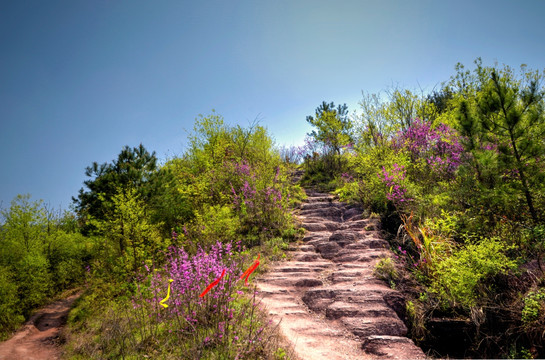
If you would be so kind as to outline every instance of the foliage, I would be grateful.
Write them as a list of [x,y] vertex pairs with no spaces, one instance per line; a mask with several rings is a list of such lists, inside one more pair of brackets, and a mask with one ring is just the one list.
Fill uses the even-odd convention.
[[392,288],[395,288],[396,281],[399,280],[400,275],[396,268],[396,266],[392,258],[388,257],[379,260],[375,267],[373,272],[375,276],[376,276],[380,279],[384,280],[388,282]]
[[340,155],[342,147],[348,145],[352,140],[352,136],[351,131],[352,127],[352,123],[348,117],[348,109],[346,104],[335,107],[333,102],[328,103],[323,101],[315,112],[315,116],[307,116],[306,121],[315,128],[309,135],[317,141],[327,147],[329,152]]
[[543,325],[543,321],[545,318],[545,289],[540,289],[536,291],[531,291],[527,294],[524,299],[524,306],[521,313],[521,320],[524,325],[529,326],[536,325],[538,322],[541,327]]
[[202,116],[195,121],[194,134],[190,135],[191,147],[183,157],[170,160],[165,166],[174,176],[176,189],[189,202],[190,216],[184,223],[177,224],[180,243],[187,242],[209,246],[219,240],[223,241],[240,239],[245,245],[252,246],[262,244],[268,240],[281,235],[284,231],[293,226],[289,210],[291,202],[302,196],[302,190],[290,183],[288,176],[289,165],[283,164],[264,128],[253,123],[248,129],[227,126],[220,115],[213,113],[207,117]]
[[521,73],[517,74],[509,66],[501,69],[483,67],[478,58],[474,77],[467,73],[457,74],[471,78],[464,92],[473,95],[468,99],[458,98],[456,108],[461,133],[467,137],[467,147],[475,159],[473,162],[478,180],[486,183],[487,179],[484,173],[487,165],[482,158],[483,150],[494,151],[497,156],[495,161],[497,169],[496,173],[501,176],[501,180],[506,181],[523,196],[533,222],[537,222],[540,216],[535,204],[535,197],[543,178],[543,167],[541,163],[545,150],[542,140],[545,130],[544,90],[540,86],[544,75],[537,71],[526,71],[526,67],[521,67]]
[[132,148],[125,146],[116,159],[110,163],[99,164],[95,162],[85,169],[85,175],[90,178],[83,183],[87,189],[81,188],[77,197],[72,199],[79,217],[84,224],[84,232],[89,233],[95,230],[88,222],[89,218],[106,221],[113,205],[113,198],[118,194],[120,190],[135,189],[145,202],[150,202],[157,195],[158,165],[155,153],[149,153],[141,143],[138,147]]
[[45,303],[50,297],[76,284],[81,283],[85,263],[91,255],[91,250],[86,239],[77,233],[71,232],[70,215],[62,216],[53,212],[43,205],[41,201],[31,201],[30,195],[18,195],[11,203],[10,208],[1,211],[2,219],[0,230],[0,314],[0,337],[4,336],[22,322],[31,312],[35,308]]
[[0,266],[0,326],[3,332],[0,336],[0,340],[18,325],[24,321],[24,317],[18,309],[18,288],[17,284],[14,280],[14,275],[10,269],[10,268],[4,266]]
[[114,195],[111,200],[111,206],[106,215],[108,220],[91,219],[91,223],[103,236],[105,240],[102,249],[104,259],[109,259],[100,266],[107,268],[113,266],[112,270],[120,274],[131,273],[135,275],[146,260],[152,263],[158,261],[157,257],[161,250],[166,250],[169,241],[164,241],[161,237],[158,224],[150,224],[147,207],[134,188],[127,188]]
[[417,225],[412,213],[408,216],[402,216],[403,226],[402,228],[411,240],[415,247],[414,251],[416,254],[415,258],[411,258],[412,266],[426,274],[437,271],[437,266],[449,257],[453,250],[454,246],[451,240],[447,237],[441,236],[441,234],[424,225]]
[[442,301],[453,307],[459,306],[470,308],[487,299],[494,290],[488,287],[486,281],[498,274],[506,273],[510,269],[516,268],[516,262],[506,257],[506,247],[497,239],[482,239],[478,244],[469,244],[465,247],[456,251],[450,256],[437,264],[432,278],[431,291],[437,294]]
[[348,156],[353,145],[353,124],[351,120],[348,116],[348,109],[346,104],[335,107],[334,102],[328,103],[324,101],[316,110],[314,116],[307,116],[306,121],[314,127],[313,131],[308,134],[305,145],[301,151],[304,155],[305,174],[302,180],[303,184],[311,185],[326,184],[341,174],[347,165],[347,161],[346,156]]
[[[427,318],[446,315],[471,319],[478,329],[474,345],[481,355],[504,356],[509,352],[507,347],[494,344],[494,339],[515,344],[517,349],[530,348],[533,354],[544,355],[545,345],[536,331],[539,321],[530,326],[520,326],[523,308],[526,321],[540,311],[541,303],[530,290],[541,286],[543,279],[545,192],[545,170],[542,161],[545,151],[545,93],[542,87],[543,72],[527,70],[523,65],[518,73],[507,66],[485,67],[478,58],[471,72],[458,63],[455,74],[439,89],[426,96],[418,96],[408,90],[394,89],[382,94],[365,94],[361,104],[361,113],[355,117],[354,148],[344,177],[338,183],[336,192],[342,199],[358,202],[370,212],[380,212],[384,229],[389,231],[397,262],[411,275],[410,286],[426,297],[413,296],[411,300],[414,325],[411,332],[419,341],[432,341],[433,337],[425,329]],[[520,306],[522,293],[527,300]]]
[[[303,196],[302,190],[291,183],[289,175],[295,164],[281,161],[280,155],[266,129],[254,123],[247,127],[225,125],[222,117],[214,113],[197,118],[189,138],[190,146],[182,156],[170,159],[161,167],[154,166],[154,155],[141,150],[130,156],[131,150],[125,147],[116,163],[103,165],[104,169],[86,184],[90,189],[86,194],[92,197],[100,211],[93,213],[80,211],[81,218],[94,237],[96,255],[89,270],[89,289],[70,315],[70,326],[66,333],[71,355],[87,358],[138,357],[147,354],[162,358],[286,358],[285,350],[277,345],[273,329],[264,320],[254,296],[241,289],[236,281],[246,258],[247,248],[258,246],[264,257],[282,258],[288,242],[298,236],[290,214],[290,207]],[[126,181],[117,171],[118,163],[126,164],[132,176],[143,181]],[[173,280],[167,309],[158,304],[165,295],[169,278]],[[203,297],[198,297],[205,286],[218,278],[218,283]],[[165,240],[167,231],[171,238]]]
[[[173,247],[168,250],[166,263],[159,269],[148,268],[134,283],[136,290],[129,305],[109,303],[111,309],[99,324],[86,320],[90,327],[79,326],[86,318],[76,315],[82,313],[90,304],[80,304],[71,312],[69,326],[72,330],[68,347],[71,355],[89,358],[120,357],[149,355],[160,358],[208,359],[223,358],[253,359],[260,358],[268,359],[287,358],[284,350],[278,346],[274,328],[265,321],[255,295],[242,287],[240,279],[245,257],[240,257],[230,244],[217,243],[207,252],[200,248],[193,257],[183,249]],[[207,284],[219,278],[219,283],[203,296],[199,296]],[[170,295],[164,308],[160,303],[165,297],[170,279],[174,280],[170,284]],[[92,312],[99,309],[87,309]]]

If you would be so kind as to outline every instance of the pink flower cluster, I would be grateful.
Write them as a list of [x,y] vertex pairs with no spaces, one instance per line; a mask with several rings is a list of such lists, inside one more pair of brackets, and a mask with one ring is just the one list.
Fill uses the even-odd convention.
[[413,200],[407,196],[407,189],[402,184],[406,177],[406,171],[404,166],[394,163],[391,171],[386,170],[384,166],[382,167],[382,171],[377,174],[382,183],[386,185],[389,189],[388,190],[387,199],[391,201],[396,205],[400,205],[405,202]]
[[462,162],[462,155],[464,150],[458,134],[455,130],[444,124],[440,124],[434,128],[431,127],[431,123],[420,119],[415,119],[410,127],[398,133],[394,139],[394,143],[397,148],[402,148],[408,150],[414,160],[419,159],[424,159],[434,174],[443,177],[451,178]]
[[[235,304],[234,300],[244,293],[239,290],[243,282],[239,279],[242,273],[241,269],[245,260],[239,258],[238,264],[231,244],[223,244],[219,242],[210,248],[208,252],[201,248],[192,257],[183,248],[171,247],[166,254],[167,261],[161,269],[151,269],[146,266],[147,273],[140,279],[137,293],[132,300],[134,312],[146,314],[150,325],[144,325],[150,328],[154,326],[168,328],[170,333],[181,338],[201,336],[200,341],[204,347],[215,346],[230,341],[247,344],[252,341],[262,342],[259,336],[264,329],[250,331],[251,338],[242,338],[237,334],[247,334],[245,319],[251,320],[254,313],[252,307],[258,306],[255,301],[241,307],[240,301]],[[166,308],[158,306],[167,293],[168,279],[172,279],[169,298],[165,300]],[[259,258],[249,270],[253,271],[259,264]],[[247,271],[244,275],[249,276],[251,272]]]

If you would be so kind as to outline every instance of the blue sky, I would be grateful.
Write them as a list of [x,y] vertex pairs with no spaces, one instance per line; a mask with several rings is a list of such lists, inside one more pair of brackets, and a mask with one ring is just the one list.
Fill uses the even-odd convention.
[[451,76],[458,61],[470,66],[477,56],[488,66],[496,61],[516,67],[523,63],[534,69],[545,69],[545,1],[465,0],[452,1],[422,0],[332,1],[310,0],[196,1],[92,0],[42,1],[0,1],[0,201],[5,209],[17,194],[27,193],[56,207],[68,207],[85,179],[84,169],[94,161],[101,163],[114,160],[124,145],[136,146],[140,143],[163,159],[183,152],[187,134],[198,114],[208,114],[214,108],[228,123],[246,125],[257,117],[280,144],[299,144],[309,130],[305,120],[323,100],[346,104],[355,111],[362,92],[377,92],[393,85],[415,89],[421,87],[429,90]]

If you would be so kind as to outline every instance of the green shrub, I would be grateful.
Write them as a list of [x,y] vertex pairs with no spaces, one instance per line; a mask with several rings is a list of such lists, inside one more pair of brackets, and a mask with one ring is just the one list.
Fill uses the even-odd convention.
[[535,323],[541,320],[545,317],[545,289],[538,289],[540,290],[530,292],[525,296],[524,301],[524,306],[522,310],[521,316],[521,320],[524,325],[530,325]]
[[18,285],[18,289],[20,300],[19,304],[25,317],[35,308],[43,304],[52,293],[52,288],[51,275],[48,271],[49,264],[46,258],[41,254],[27,254],[17,265],[17,273],[16,277]]
[[505,245],[497,239],[484,238],[478,244],[469,244],[464,248],[454,252],[451,256],[438,263],[432,276],[431,291],[439,296],[444,306],[471,308],[481,301],[486,301],[491,290],[485,286],[485,280],[516,267],[516,262],[508,258],[505,253],[506,249]]
[[21,307],[17,305],[19,301],[17,291],[18,293],[18,287],[13,278],[13,275],[9,268],[0,265],[0,340],[7,336],[11,330],[15,329],[18,325],[24,321],[24,318],[21,314]]
[[400,276],[396,268],[395,262],[390,257],[386,257],[379,260],[375,267],[373,272],[375,276],[381,279],[387,281],[392,287],[396,287],[395,286],[396,281],[398,281]]

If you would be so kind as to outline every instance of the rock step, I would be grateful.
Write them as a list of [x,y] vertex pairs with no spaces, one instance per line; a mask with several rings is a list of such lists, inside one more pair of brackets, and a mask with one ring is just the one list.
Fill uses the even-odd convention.
[[416,346],[412,340],[406,337],[383,335],[373,335],[365,338],[362,345],[362,348],[365,352],[373,355],[390,359],[424,359],[426,358],[421,349]]
[[335,301],[325,309],[325,314],[326,318],[336,320],[345,317],[356,317],[379,318],[390,317],[397,321],[399,319],[393,310],[386,306],[385,307],[384,301],[381,303],[364,304],[366,305],[347,303],[339,301]]
[[311,245],[302,245],[297,248],[297,250],[300,252],[315,252],[315,248]]
[[[341,325],[331,324],[331,322],[306,313],[306,308],[302,304],[299,312],[293,306],[283,313],[281,310],[269,310],[269,314],[273,321],[273,325],[278,325],[286,338],[290,339],[296,356],[301,359],[324,360],[351,360],[366,359],[366,354],[361,346],[361,341],[357,338]],[[272,304],[279,305],[275,299],[264,297],[262,301],[265,306],[270,309]]]
[[288,287],[303,288],[322,286],[324,281],[315,277],[303,277],[299,276],[295,277],[270,276],[265,278],[260,279],[261,282],[268,283],[279,287],[288,288]]
[[306,197],[308,198],[303,201],[303,204],[321,203],[325,203],[329,204],[333,203],[334,199],[334,197],[322,196],[313,196],[311,197]]
[[389,252],[384,249],[377,249],[369,248],[366,252],[365,250],[339,249],[339,250],[332,259],[332,261],[337,262],[345,263],[350,262],[371,262],[388,256]]
[[318,261],[322,260],[322,258],[319,254],[312,252],[302,252],[302,253],[295,255],[294,258],[295,260],[305,262],[311,262]]
[[300,210],[323,209],[332,207],[337,208],[342,208],[339,205],[330,201],[316,201],[314,202],[310,202],[304,203],[300,206]]
[[374,266],[383,257],[392,256],[388,242],[383,239],[378,219],[363,219],[361,209],[338,202],[333,195],[307,190],[307,198],[295,212],[299,219],[301,227],[306,230],[302,245],[291,246],[289,250],[293,251],[290,262],[273,264],[271,271],[258,280],[258,286],[263,297],[262,302],[268,309],[273,321],[280,322],[279,327],[284,336],[293,343],[295,354],[301,359],[327,359],[424,358],[424,353],[406,336],[408,330],[400,318],[405,318],[405,301],[403,296],[373,275]]
[[407,332],[407,329],[404,323],[398,319],[390,317],[344,317],[340,319],[341,323],[355,335],[361,338],[377,335],[406,336]]
[[325,210],[324,208],[320,209],[301,210],[300,215],[304,217],[313,217],[325,219],[327,220],[342,221],[342,215],[343,215],[341,210],[336,208],[327,208]]
[[303,222],[302,227],[306,230],[310,232],[316,232],[335,231],[337,228],[337,224],[335,224],[331,222],[319,222],[318,220],[312,219],[312,221],[307,222]]

